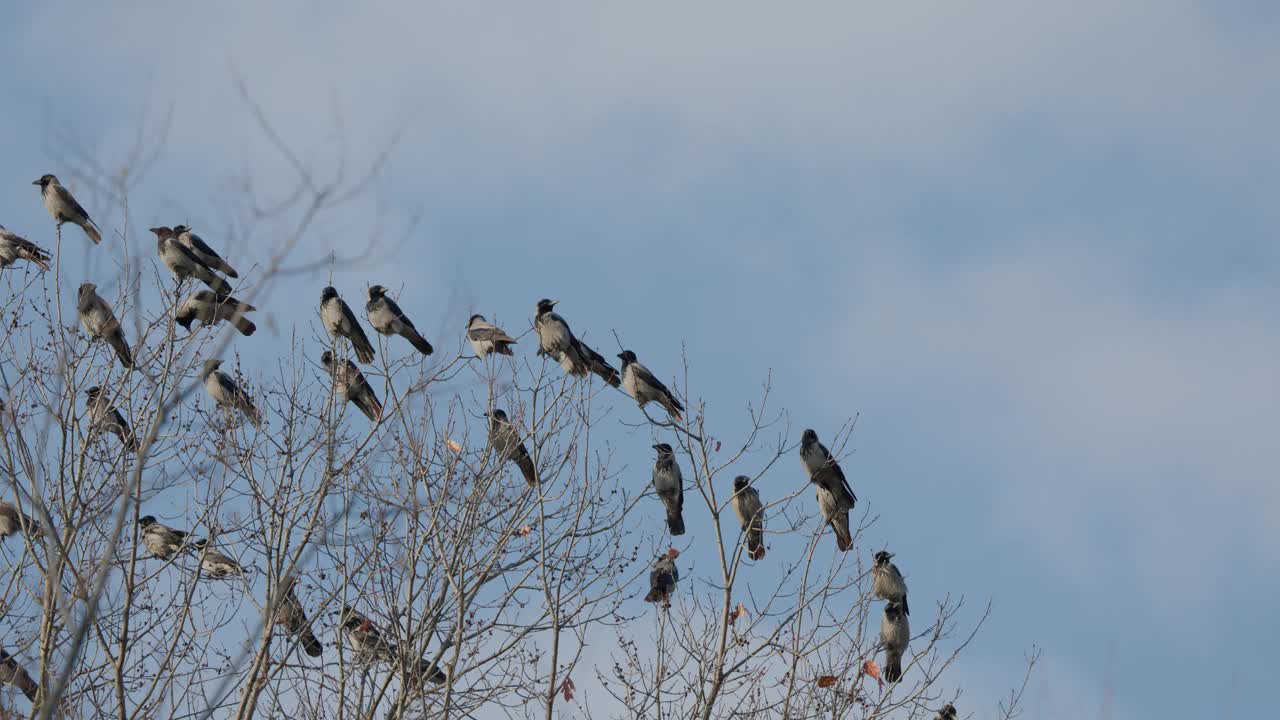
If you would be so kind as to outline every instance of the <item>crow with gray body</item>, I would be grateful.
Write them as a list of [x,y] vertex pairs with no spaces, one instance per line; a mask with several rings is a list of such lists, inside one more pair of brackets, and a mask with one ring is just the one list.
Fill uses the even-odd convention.
[[685,534],[685,527],[682,515],[683,503],[683,484],[681,470],[675,458],[673,448],[668,444],[662,443],[651,446],[658,452],[652,474],[652,483],[665,508],[667,526],[672,537]]
[[355,364],[346,359],[336,360],[331,352],[326,350],[322,353],[321,362],[332,378],[336,392],[347,401],[357,406],[371,422],[377,423],[382,415],[383,407],[373,389]]
[[218,369],[222,361],[217,359],[210,359],[205,362],[202,369],[201,376],[206,391],[219,407],[226,409],[232,409],[241,411],[247,416],[254,426],[260,428],[262,421],[261,415],[250,397],[231,377]]
[[212,549],[207,539],[202,539],[192,542],[193,546],[200,549],[200,569],[206,576],[216,579],[222,579],[230,577],[244,576],[243,567],[234,559],[227,555]]
[[952,704],[948,703],[939,711],[934,720],[956,720],[957,716],[957,712],[955,708]]
[[0,224],[0,268],[10,268],[17,260],[26,260],[35,264],[43,271],[49,270],[51,257],[48,252],[26,239],[8,230]]
[[230,284],[187,247],[178,241],[173,229],[162,226],[149,229],[157,236],[157,252],[163,263],[180,282],[189,278],[193,278],[204,283],[217,293],[227,295],[233,290]]
[[42,201],[45,207],[59,227],[67,222],[80,226],[92,242],[99,244],[102,238],[99,229],[84,209],[75,199],[67,189],[60,184],[57,177],[51,174],[46,174],[31,184],[41,186]]
[[897,567],[891,561],[894,555],[886,551],[879,551],[874,554],[874,564],[872,570],[873,585],[872,590],[875,596],[890,602],[898,603],[901,607],[904,615],[909,615],[909,606],[907,600],[907,587],[903,578]]
[[510,422],[505,412],[499,408],[485,414],[489,417],[489,443],[501,462],[514,462],[520,470],[527,483],[531,486],[536,486],[539,482],[533,460],[526,447],[520,440],[521,434],[514,424]]
[[432,355],[433,347],[420,333],[394,300],[386,295],[387,289],[380,285],[374,285],[369,288],[366,309],[367,316],[374,329],[383,335],[399,335],[407,339],[422,355]]
[[513,355],[512,345],[516,344],[517,340],[509,336],[500,328],[487,321],[483,315],[473,314],[469,319],[467,331],[467,337],[478,357],[482,359],[491,353],[507,355]]
[[190,226],[180,225],[175,225],[172,230],[179,243],[186,247],[197,258],[205,265],[215,271],[220,272],[231,278],[238,278],[238,273],[215,251],[211,248],[197,235],[192,232]]
[[82,326],[91,339],[103,339],[108,343],[126,369],[132,369],[134,364],[129,346],[124,336],[123,331],[109,304],[96,293],[96,285],[92,283],[83,283],[78,290],[77,313]]
[[664,555],[655,562],[650,574],[650,583],[651,587],[645,598],[645,602],[656,603],[662,602],[664,609],[670,608],[670,599],[675,590],[675,586],[679,579],[679,575],[674,558]]
[[0,541],[18,532],[24,532],[30,537],[36,536],[41,532],[39,523],[20,511],[12,504],[6,501],[0,500]]
[[154,516],[148,515],[138,519],[138,524],[141,528],[141,540],[143,545],[154,558],[168,560],[187,549],[187,532],[169,527],[158,522]]
[[91,434],[96,435],[104,431],[111,432],[117,436],[127,449],[136,452],[138,448],[138,440],[132,432],[128,423],[118,409],[111,404],[110,400],[99,386],[92,386],[85,391],[87,398],[87,409],[89,416],[89,427]]
[[447,679],[446,674],[432,662],[423,658],[410,658],[402,662],[401,653],[397,645],[386,638],[372,621],[347,605],[342,610],[335,613],[339,616],[340,630],[348,646],[354,651],[357,661],[364,664],[384,662],[398,670],[409,687],[419,687],[424,680],[443,685]]
[[256,330],[255,324],[243,316],[248,312],[255,311],[255,307],[229,295],[221,295],[209,290],[199,290],[184,300],[175,313],[175,322],[190,332],[192,323],[198,321],[203,326],[210,326],[220,322],[231,322],[242,335],[251,336]]
[[366,364],[373,363],[375,352],[362,327],[349,307],[332,286],[327,286],[322,290],[320,306],[320,316],[327,331],[335,340],[339,336],[345,337],[350,341],[359,361]]
[[649,402],[656,401],[663,406],[674,421],[681,421],[684,408],[671,391],[644,366],[637,361],[635,353],[629,350],[625,350],[617,356],[622,360],[621,383],[622,389],[634,398],[641,409]]
[[313,632],[310,621],[307,617],[305,610],[295,595],[296,578],[291,576],[286,579],[285,593],[280,600],[279,608],[276,615],[276,623],[284,628],[290,634],[298,637],[307,655],[313,657],[319,657],[322,653],[322,645]]
[[38,705],[40,689],[38,684],[26,670],[18,664],[16,658],[0,647],[0,685],[11,685],[19,689],[33,705],[33,716]]
[[884,606],[880,636],[885,651],[884,680],[891,683],[899,681],[902,675],[902,658],[906,650],[910,637],[909,622],[900,605],[891,601]]
[[818,440],[816,433],[809,428],[803,432],[800,453],[802,462],[816,491],[819,507],[824,518],[831,526],[836,535],[838,550],[847,551],[852,547],[852,537],[849,524],[849,512],[856,504],[857,499],[845,478],[843,471],[827,449]]
[[565,320],[552,310],[559,301],[547,299],[543,299],[537,302],[534,327],[539,339],[539,355],[547,355],[558,362],[570,375],[577,377],[586,376],[590,369],[589,361],[582,355],[580,346]]
[[734,485],[733,507],[746,536],[749,557],[753,560],[762,560],[766,554],[764,543],[764,507],[757,490],[752,485],[749,477],[740,475],[735,478]]

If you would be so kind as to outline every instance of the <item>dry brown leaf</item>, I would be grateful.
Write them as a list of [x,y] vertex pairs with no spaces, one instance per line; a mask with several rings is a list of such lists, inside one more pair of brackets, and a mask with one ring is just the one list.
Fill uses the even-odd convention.
[[883,687],[884,683],[881,674],[881,669],[875,661],[874,659],[867,659],[864,663],[862,668],[864,673],[876,679],[879,686]]
[[737,619],[746,617],[747,613],[745,606],[740,602],[737,607],[731,610],[729,617],[730,623],[734,623]]
[[456,453],[461,453],[463,449],[461,445],[451,439],[446,438],[445,443],[448,448],[452,451]]
[[817,678],[817,685],[821,688],[830,688],[835,686],[837,681],[837,677],[830,675],[825,675]]
[[574,696],[575,687],[572,679],[566,677],[561,688],[562,696],[566,702],[573,700]]
[[531,533],[532,529],[530,525],[526,524],[519,528],[516,532],[521,537],[528,537]]

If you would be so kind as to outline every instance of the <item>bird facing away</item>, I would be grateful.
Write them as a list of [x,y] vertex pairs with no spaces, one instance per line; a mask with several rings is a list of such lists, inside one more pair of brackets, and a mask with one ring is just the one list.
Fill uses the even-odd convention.
[[386,295],[387,289],[380,285],[373,285],[368,290],[368,301],[366,305],[367,316],[374,329],[383,335],[399,335],[407,339],[422,355],[430,355],[434,352],[431,344],[421,336],[414,325],[394,300]]
[[884,679],[891,683],[899,681],[902,675],[902,658],[908,644],[910,636],[909,622],[898,603],[891,602],[886,604],[884,608],[881,629],[881,640],[885,650]]
[[552,310],[559,301],[547,299],[542,299],[537,302],[534,327],[539,339],[539,355],[546,355],[557,361],[570,375],[577,377],[585,376],[590,369],[587,360],[582,356],[580,348],[566,321]]
[[243,569],[237,561],[229,556],[212,549],[207,539],[202,539],[192,542],[193,546],[200,549],[200,569],[206,576],[216,579],[221,579],[244,575]]
[[279,608],[276,615],[276,623],[284,628],[290,634],[298,637],[307,655],[313,657],[319,657],[322,653],[322,645],[313,633],[310,622],[303,607],[295,595],[296,578],[291,576],[285,580],[285,591],[280,600]]
[[217,293],[228,294],[233,290],[230,284],[203,261],[187,247],[178,241],[172,228],[162,226],[149,229],[157,236],[157,252],[163,263],[180,282],[189,278],[194,278],[204,283]]
[[95,436],[105,431],[114,433],[128,450],[136,452],[138,448],[138,442],[128,423],[118,409],[111,404],[109,399],[99,386],[94,386],[87,389],[85,393],[88,399],[87,406],[90,433]]
[[20,531],[26,533],[29,538],[40,534],[40,524],[20,511],[12,504],[6,501],[0,500],[0,541]]
[[8,230],[0,224],[0,268],[10,267],[18,260],[26,260],[35,264],[43,271],[49,270],[51,257],[48,252],[26,239]]
[[740,475],[734,479],[734,488],[733,507],[746,536],[749,557],[753,560],[762,560],[766,554],[764,543],[764,507],[757,491],[752,485],[749,477]]
[[500,328],[488,322],[483,315],[473,314],[469,320],[467,328],[467,337],[478,357],[482,359],[491,353],[495,353],[509,356],[514,354],[511,348],[517,341],[509,336]]
[[836,535],[838,550],[848,551],[853,543],[849,523],[849,512],[856,504],[857,500],[839,465],[824,446],[819,442],[815,431],[807,429],[803,432],[800,450],[801,459],[811,481],[815,486],[819,507],[824,518],[831,526]]
[[957,716],[957,712],[953,704],[948,703],[939,711],[934,720],[956,720]]
[[332,286],[327,286],[321,291],[320,316],[327,331],[335,340],[339,336],[346,337],[351,343],[359,361],[366,364],[372,363],[375,356],[374,350],[363,329],[349,307]]
[[219,407],[225,410],[238,410],[245,414],[256,428],[261,428],[262,420],[260,413],[247,393],[229,376],[218,369],[223,361],[216,359],[209,359],[203,364],[201,376],[206,391]]
[[684,408],[667,387],[643,365],[637,361],[635,353],[629,350],[625,350],[617,356],[622,360],[622,389],[635,399],[642,409],[649,402],[656,401],[663,406],[674,421],[681,421]]
[[489,443],[501,462],[514,462],[520,470],[526,482],[531,486],[536,486],[539,482],[534,462],[526,447],[520,440],[521,434],[514,424],[509,421],[505,411],[498,408],[486,414],[489,418]]
[[77,313],[82,326],[91,339],[103,339],[108,343],[126,369],[132,369],[134,364],[130,349],[120,324],[108,303],[96,293],[97,285],[87,282],[80,285],[78,292]]
[[255,324],[243,316],[246,312],[256,311],[255,307],[228,295],[221,295],[209,290],[199,290],[184,300],[175,313],[175,321],[189,331],[193,322],[198,321],[204,326],[210,326],[223,321],[232,323],[243,336],[251,336],[256,330]]
[[664,443],[651,446],[658,452],[652,474],[652,483],[665,508],[667,526],[672,537],[685,534],[685,527],[682,515],[683,503],[683,487],[682,474],[671,445]]
[[192,232],[190,227],[185,225],[174,225],[173,232],[178,242],[184,246],[206,266],[231,278],[238,278],[238,273],[215,251],[211,248],[197,235]]
[[178,530],[157,522],[154,516],[148,515],[138,519],[138,524],[141,528],[141,542],[153,558],[168,560],[187,549],[186,545],[187,531]]
[[26,669],[20,666],[15,658],[2,648],[0,648],[0,684],[13,686],[19,689],[32,704],[34,708],[39,705],[39,686]]
[[904,580],[897,567],[890,561],[895,555],[886,551],[879,551],[874,554],[874,564],[872,570],[873,585],[872,590],[874,595],[881,599],[899,604],[904,615],[909,615],[909,606],[907,600],[907,587]]
[[357,406],[370,422],[377,423],[381,417],[383,408],[373,389],[355,364],[345,358],[337,362],[331,352],[326,350],[322,353],[321,362],[332,378],[335,390],[343,399]]
[[31,184],[41,186],[42,201],[45,207],[59,227],[67,222],[80,226],[93,243],[99,244],[102,238],[98,228],[88,214],[67,189],[60,184],[56,176],[50,174],[46,174]]
[[645,598],[645,602],[656,603],[662,602],[664,609],[670,608],[670,597],[674,592],[675,586],[679,579],[679,575],[674,558],[668,554],[661,557],[655,562],[650,574],[650,590]]

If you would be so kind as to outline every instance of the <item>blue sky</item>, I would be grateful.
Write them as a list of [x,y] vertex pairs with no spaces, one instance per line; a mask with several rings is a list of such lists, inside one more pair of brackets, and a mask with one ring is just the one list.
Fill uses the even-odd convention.
[[[519,327],[539,296],[555,296],[575,328],[618,332],[652,369],[672,374],[686,344],[696,392],[731,429],[769,370],[797,426],[830,431],[860,412],[847,472],[907,571],[913,597],[993,597],[996,613],[957,671],[971,712],[989,713],[1033,642],[1044,648],[1046,664],[1032,685],[1030,718],[1244,717],[1269,703],[1280,591],[1280,493],[1274,408],[1280,403],[1280,203],[1278,11],[1269,3],[1147,0],[1046,3],[979,0],[967,3],[647,4],[642,8],[555,3],[480,9],[422,3],[127,4],[19,4],[0,30],[0,82],[7,88],[0,223],[48,245],[50,223],[29,181],[52,168],[42,123],[71,127],[109,168],[119,164],[141,118],[173,113],[164,155],[133,194],[131,212],[142,228],[183,213],[214,243],[230,178],[248,172],[262,188],[287,177],[235,95],[236,71],[291,143],[320,164],[332,159],[337,115],[352,159],[367,157],[398,131],[402,138],[375,195],[314,230],[299,253],[319,257],[384,209],[390,235],[421,217],[403,251],[375,267],[335,271],[334,282],[349,295],[373,281],[398,289],[405,308],[425,308],[427,338],[455,337],[467,318],[444,315],[458,301]],[[323,276],[290,280],[269,314],[278,326],[310,321]],[[98,224],[118,229],[119,211]]]

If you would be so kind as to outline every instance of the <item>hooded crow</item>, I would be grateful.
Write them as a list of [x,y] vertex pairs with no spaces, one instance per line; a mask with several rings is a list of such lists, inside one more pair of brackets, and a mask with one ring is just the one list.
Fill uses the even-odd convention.
[[907,587],[903,578],[897,567],[890,561],[895,555],[886,551],[879,551],[874,554],[874,564],[872,570],[873,585],[872,590],[876,597],[899,604],[904,615],[909,615],[909,607],[907,601]]
[[849,524],[849,512],[855,507],[857,499],[849,485],[839,465],[826,448],[819,442],[815,431],[807,429],[803,432],[800,453],[802,462],[815,488],[819,507],[825,520],[830,524],[836,535],[838,550],[847,551],[852,545],[852,537]]
[[230,376],[218,369],[222,362],[218,359],[209,359],[202,366],[201,377],[206,391],[219,407],[229,410],[233,409],[243,412],[257,428],[261,428],[262,418],[252,399]]
[[320,315],[327,332],[336,340],[338,335],[349,339],[360,362],[367,364],[374,362],[375,352],[363,329],[349,307],[332,286],[327,286],[322,290],[320,306]]
[[138,524],[141,528],[141,541],[153,558],[168,560],[187,549],[186,540],[188,532],[172,528],[158,522],[154,516],[148,515],[138,519]]
[[749,477],[741,475],[735,478],[734,485],[733,507],[746,536],[749,556],[752,560],[762,560],[767,552],[764,545],[764,507],[757,491],[752,485]]
[[200,566],[202,571],[206,576],[216,579],[221,579],[244,575],[244,571],[241,565],[234,559],[211,548],[207,539],[194,540],[192,545],[200,550]]
[[650,582],[651,588],[645,598],[645,602],[656,603],[662,602],[664,608],[670,608],[670,598],[674,592],[675,586],[679,579],[679,574],[674,559],[669,552],[655,562],[650,574]]
[[422,658],[413,658],[402,664],[400,650],[395,644],[387,639],[373,622],[349,606],[345,606],[342,610],[335,613],[339,616],[340,630],[347,644],[355,653],[357,662],[367,664],[375,662],[385,662],[397,668],[402,674],[406,686],[417,687],[425,680],[442,685],[447,679],[446,674],[433,663]]
[[291,576],[285,580],[286,586],[284,595],[281,599],[276,616],[276,623],[284,628],[290,634],[298,637],[307,655],[313,657],[319,657],[322,653],[322,645],[313,632],[310,621],[307,617],[305,610],[295,595],[296,578]]
[[509,336],[501,329],[487,321],[483,315],[473,314],[469,320],[467,330],[467,337],[478,357],[482,359],[491,353],[507,355],[514,355],[511,346],[518,341]]
[[652,445],[657,452],[657,457],[652,473],[652,483],[657,494],[665,506],[666,522],[671,536],[677,536],[685,534],[685,527],[682,515],[683,501],[683,489],[682,474],[671,445],[664,443]]
[[537,302],[534,326],[539,338],[539,355],[549,355],[560,364],[570,375],[578,377],[585,376],[590,369],[587,359],[582,356],[580,347],[567,323],[553,309],[559,301],[547,299],[542,299]]
[[899,681],[902,675],[902,657],[906,650],[910,637],[909,620],[898,603],[888,602],[884,608],[880,636],[885,651],[884,678],[886,682],[893,683]]
[[371,422],[377,423],[382,415],[383,407],[372,388],[356,365],[348,360],[335,361],[332,353],[326,350],[322,354],[321,363],[330,374],[336,391],[345,400],[357,406]]
[[111,347],[118,357],[123,367],[131,370],[134,365],[129,346],[124,336],[123,331],[109,304],[96,293],[96,284],[86,282],[79,286],[78,293],[77,312],[82,326],[91,339],[104,339]]
[[157,251],[163,263],[180,282],[188,278],[194,278],[204,283],[217,293],[228,294],[232,291],[231,285],[183,244],[178,241],[173,230],[163,226],[149,229],[157,236]]
[[28,240],[8,230],[0,224],[0,268],[10,267],[19,259],[30,261],[35,264],[43,271],[49,270],[51,257],[49,253]]
[[41,186],[42,201],[44,205],[59,227],[67,222],[80,226],[92,242],[99,244],[102,238],[99,229],[87,213],[66,188],[60,184],[56,176],[50,174],[46,174],[31,184]]
[[509,421],[505,412],[499,408],[485,414],[489,417],[489,442],[501,462],[511,461],[517,465],[527,483],[532,487],[539,483],[534,463],[526,447],[520,440],[520,431]]
[[40,690],[39,686],[26,669],[20,666],[15,658],[2,648],[0,648],[0,685],[11,685],[19,689],[34,707],[40,704],[38,699]]
[[113,432],[128,450],[136,452],[139,446],[136,438],[132,432],[128,423],[118,409],[111,404],[109,399],[99,386],[93,386],[84,391],[88,399],[86,408],[89,414],[89,428],[92,435],[96,435],[104,431]]
[[198,321],[204,326],[210,326],[222,321],[231,322],[240,333],[246,336],[252,335],[256,330],[255,324],[243,316],[246,313],[257,309],[253,306],[245,303],[230,295],[221,295],[208,290],[199,290],[184,300],[175,313],[175,321],[189,331],[193,322]]
[[0,500],[0,541],[20,531],[26,533],[29,537],[36,536],[41,532],[39,523],[20,511],[12,504],[6,501]]
[[422,355],[430,355],[434,352],[431,344],[421,336],[412,322],[402,311],[396,302],[386,295],[387,289],[380,285],[373,285],[368,290],[368,301],[366,305],[367,316],[374,329],[383,335],[399,335],[407,339]]
[[934,720],[956,720],[957,716],[956,708],[952,704],[948,703],[939,711]]
[[681,421],[684,408],[669,389],[644,366],[637,362],[635,353],[629,350],[625,350],[617,356],[622,360],[622,389],[634,398],[642,409],[650,401],[656,401],[664,407],[674,421]]
[[238,273],[215,251],[211,248],[197,235],[192,232],[190,227],[185,225],[175,225],[172,230],[179,243],[186,247],[197,258],[206,266],[231,278],[238,278]]

